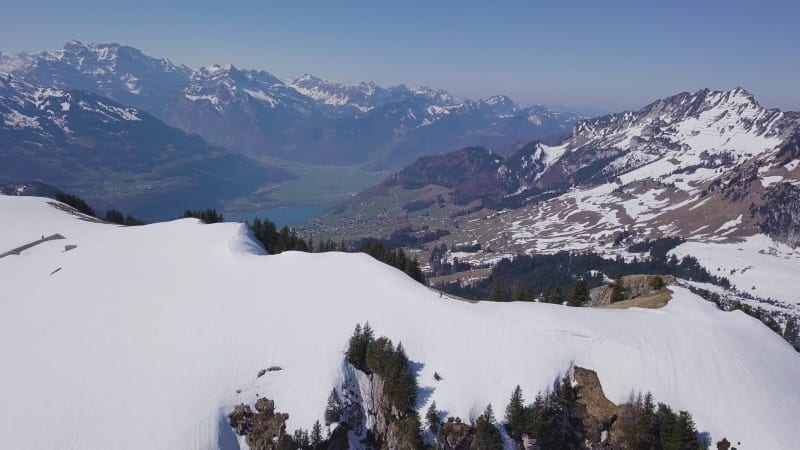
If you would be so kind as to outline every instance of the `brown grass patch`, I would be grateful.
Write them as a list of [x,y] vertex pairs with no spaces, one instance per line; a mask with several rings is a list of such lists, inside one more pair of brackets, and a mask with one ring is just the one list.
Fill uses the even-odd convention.
[[672,291],[667,288],[665,288],[653,294],[639,297],[614,303],[599,306],[597,307],[604,308],[625,309],[635,307],[653,309],[658,309],[666,306],[672,297]]

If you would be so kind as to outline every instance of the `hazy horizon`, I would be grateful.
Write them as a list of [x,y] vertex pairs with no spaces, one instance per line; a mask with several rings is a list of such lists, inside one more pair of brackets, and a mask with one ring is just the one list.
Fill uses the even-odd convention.
[[[504,5],[462,2],[458,6],[412,2],[385,5],[362,2],[327,4],[214,4],[179,2],[164,4],[148,1],[108,9],[102,2],[90,1],[78,6],[46,1],[36,13],[20,4],[7,5],[9,15],[20,18],[0,29],[0,51],[8,53],[57,49],[73,38],[85,43],[117,43],[135,47],[150,55],[194,68],[217,63],[267,71],[281,78],[295,78],[306,73],[344,83],[372,81],[382,86],[405,84],[443,89],[458,97],[482,98],[503,93],[522,104],[540,104],[603,112],[639,108],[661,97],[702,89],[726,90],[739,86],[751,92],[763,106],[800,110],[800,91],[793,88],[800,52],[794,45],[800,33],[790,22],[800,6],[773,1],[771,5],[730,2],[672,2],[668,5],[646,5],[633,2],[552,5],[543,3]],[[30,23],[40,24],[32,33]]]

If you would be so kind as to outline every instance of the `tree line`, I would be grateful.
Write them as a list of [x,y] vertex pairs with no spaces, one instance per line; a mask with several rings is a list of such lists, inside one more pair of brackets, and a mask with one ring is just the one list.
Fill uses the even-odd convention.
[[55,200],[59,201],[72,207],[83,214],[117,224],[121,225],[132,226],[143,225],[145,222],[129,214],[126,215],[115,209],[108,210],[104,216],[98,215],[92,207],[82,198],[76,195],[59,191],[55,196]]
[[[628,262],[620,256],[612,260],[590,251],[580,252],[564,251],[552,254],[519,255],[513,259],[503,258],[493,269],[488,277],[469,286],[462,286],[458,281],[440,286],[446,292],[469,299],[512,300],[532,301],[538,299],[554,303],[560,303],[571,296],[573,291],[578,290],[577,295],[589,289],[606,284],[605,277],[618,278],[622,276],[638,274],[669,275],[694,281],[711,283],[724,287],[730,287],[730,280],[710,274],[694,257],[687,255],[680,259],[673,255],[661,258],[661,253],[656,253],[657,257],[636,258]],[[659,246],[656,251],[663,249]]]

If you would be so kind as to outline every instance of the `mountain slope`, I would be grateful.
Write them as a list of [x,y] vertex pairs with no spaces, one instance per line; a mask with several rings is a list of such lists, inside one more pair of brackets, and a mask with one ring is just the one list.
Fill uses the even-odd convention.
[[267,183],[289,179],[293,176],[282,169],[259,165],[237,154],[209,145],[200,138],[170,127],[142,110],[124,106],[93,93],[38,87],[9,76],[0,80],[0,169],[0,183],[40,180],[81,195],[98,206],[122,208],[145,218],[171,217],[186,208],[210,206],[224,199],[245,194]]
[[168,60],[149,57],[135,48],[114,43],[106,44],[86,44],[74,40],[65,44],[62,49],[17,55],[16,59],[21,60],[15,66],[11,66],[15,75],[37,85],[72,90],[81,90],[95,92],[123,104],[143,109],[160,117],[159,113],[173,100],[191,72],[190,68],[175,65]]
[[577,118],[576,114],[552,112],[542,107],[524,108],[501,96],[475,101],[471,100],[457,101],[444,91],[400,85],[382,88],[372,83],[348,85],[308,76],[285,82],[264,71],[242,70],[229,65],[212,65],[194,70],[145,55],[137,49],[117,44],[86,44],[71,40],[60,50],[16,55],[0,55],[0,73],[7,72],[36,85],[71,90],[90,91],[147,111],[170,125],[199,135],[211,143],[254,156],[268,156],[309,162],[338,165],[367,164],[377,168],[401,167],[421,155],[439,153],[444,149],[470,145],[508,146],[520,140],[542,139],[564,135]]
[[[0,279],[7,295],[0,303],[0,351],[9,361],[0,384],[0,439],[10,448],[239,448],[224,417],[240,402],[253,403],[257,396],[267,396],[289,415],[288,429],[307,428],[322,415],[328,392],[342,381],[344,350],[355,323],[368,320],[378,332],[402,342],[410,358],[419,364],[419,380],[425,394],[418,407],[422,411],[431,400],[454,417],[474,418],[488,402],[501,409],[516,383],[530,394],[547,386],[573,363],[597,371],[608,398],[619,403],[634,389],[648,390],[674,408],[691,410],[700,430],[743,443],[739,448],[784,449],[794,445],[800,401],[794,385],[800,373],[800,356],[763,325],[739,312],[725,313],[678,287],[670,304],[660,310],[604,310],[529,303],[471,303],[444,298],[364,255],[287,253],[265,257],[241,224],[202,225],[192,219],[129,228],[88,222],[48,206],[44,198],[0,196],[0,209],[7,213],[0,225],[0,248],[10,248],[56,231],[68,239],[43,243],[18,255],[0,259]],[[257,378],[258,370],[275,365],[283,369]],[[442,375],[442,381],[433,381],[434,371]],[[63,244],[78,246],[63,253]]]
[[[789,282],[765,282],[779,272],[785,280],[800,275],[800,202],[800,114],[762,108],[750,94],[738,87],[729,91],[704,90],[667,97],[637,110],[577,121],[571,136],[556,146],[535,141],[519,148],[507,158],[496,157],[480,176],[466,177],[448,185],[435,177],[420,180],[412,186],[395,183],[393,175],[380,188],[364,192],[308,227],[312,230],[339,239],[351,236],[388,235],[398,229],[444,229],[451,233],[427,245],[419,256],[424,259],[433,246],[445,244],[449,247],[480,244],[486,251],[464,256],[477,265],[488,264],[522,253],[551,253],[563,250],[592,250],[612,256],[634,257],[625,251],[627,244],[667,236],[679,236],[691,241],[675,250],[680,257],[695,251],[709,272],[730,278],[742,295],[761,297],[757,305],[800,316],[800,298]],[[439,157],[454,168],[468,160],[461,151]],[[481,179],[488,196],[459,194]],[[431,159],[421,159],[398,174],[430,164]],[[732,259],[730,248],[742,255]]]

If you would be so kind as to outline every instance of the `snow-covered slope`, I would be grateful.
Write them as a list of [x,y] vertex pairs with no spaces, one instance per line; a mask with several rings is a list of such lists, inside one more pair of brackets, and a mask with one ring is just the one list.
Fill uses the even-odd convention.
[[[661,310],[580,309],[533,303],[469,303],[440,297],[403,274],[364,255],[332,253],[264,255],[241,224],[203,225],[191,219],[128,228],[90,222],[51,207],[43,198],[0,196],[0,252],[57,232],[67,239],[46,242],[16,255],[0,258],[0,351],[5,365],[0,378],[0,441],[5,449],[178,449],[239,448],[225,420],[234,405],[264,396],[275,399],[278,410],[290,413],[288,429],[307,428],[321,417],[327,395],[340,378],[345,344],[356,323],[369,321],[377,331],[403,343],[410,358],[420,364],[419,380],[426,393],[419,408],[432,401],[453,416],[473,417],[489,402],[502,409],[516,383],[530,395],[548,385],[572,363],[598,371],[604,390],[612,401],[622,401],[632,389],[651,390],[657,399],[693,413],[700,431],[742,442],[741,449],[788,449],[795,444],[800,403],[796,382],[800,374],[800,356],[759,322],[739,312],[725,313],[678,287],[671,303]],[[258,370],[275,365],[284,369],[256,378]],[[63,252],[66,243],[78,248]],[[433,381],[435,371],[444,379]]]

